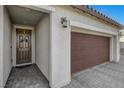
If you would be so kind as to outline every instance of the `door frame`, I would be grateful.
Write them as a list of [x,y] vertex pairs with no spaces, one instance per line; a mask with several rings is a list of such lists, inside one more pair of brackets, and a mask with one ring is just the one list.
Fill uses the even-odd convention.
[[[12,63],[14,67],[19,66],[27,65],[32,64],[36,63],[35,62],[35,36],[34,27],[22,25],[13,25],[12,36],[12,62],[14,63]],[[28,29],[32,31],[31,37],[32,47],[32,52],[31,55],[32,53],[31,59],[31,63],[17,64],[16,61],[16,30],[17,28],[24,29]]]

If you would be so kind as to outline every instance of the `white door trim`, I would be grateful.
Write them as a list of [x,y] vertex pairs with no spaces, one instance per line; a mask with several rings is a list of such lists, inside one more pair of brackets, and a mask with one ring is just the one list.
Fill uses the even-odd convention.
[[[12,38],[12,56],[13,62],[13,66],[18,66],[27,65],[35,63],[35,36],[34,27],[27,26],[19,25],[13,25]],[[17,28],[28,29],[32,30],[32,37],[31,35],[32,41],[31,40],[32,43],[32,62],[30,63],[21,64],[17,65],[16,62],[16,30]]]

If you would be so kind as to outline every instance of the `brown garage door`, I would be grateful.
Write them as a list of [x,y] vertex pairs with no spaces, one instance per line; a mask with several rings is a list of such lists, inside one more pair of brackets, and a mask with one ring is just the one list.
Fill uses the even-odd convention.
[[94,66],[98,64],[105,63],[103,62],[109,61],[109,37],[105,37],[93,35],[78,33],[72,32],[71,35],[71,72],[74,73],[78,72],[84,69]]

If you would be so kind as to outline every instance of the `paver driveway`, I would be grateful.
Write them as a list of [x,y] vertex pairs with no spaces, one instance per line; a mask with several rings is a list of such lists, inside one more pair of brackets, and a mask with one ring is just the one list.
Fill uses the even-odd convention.
[[64,87],[69,88],[121,88],[123,87],[124,89],[124,55],[121,55],[121,59],[119,63],[112,62],[108,62],[104,64],[98,65],[94,67],[87,69],[76,74],[72,76],[72,79],[70,84]]

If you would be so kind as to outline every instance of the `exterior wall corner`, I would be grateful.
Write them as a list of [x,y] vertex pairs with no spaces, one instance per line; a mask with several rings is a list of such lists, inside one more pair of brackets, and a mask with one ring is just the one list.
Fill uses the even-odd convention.
[[4,87],[3,82],[3,32],[4,28],[2,27],[4,27],[3,23],[4,25],[3,14],[3,7],[4,6],[0,5],[0,86],[1,88]]

